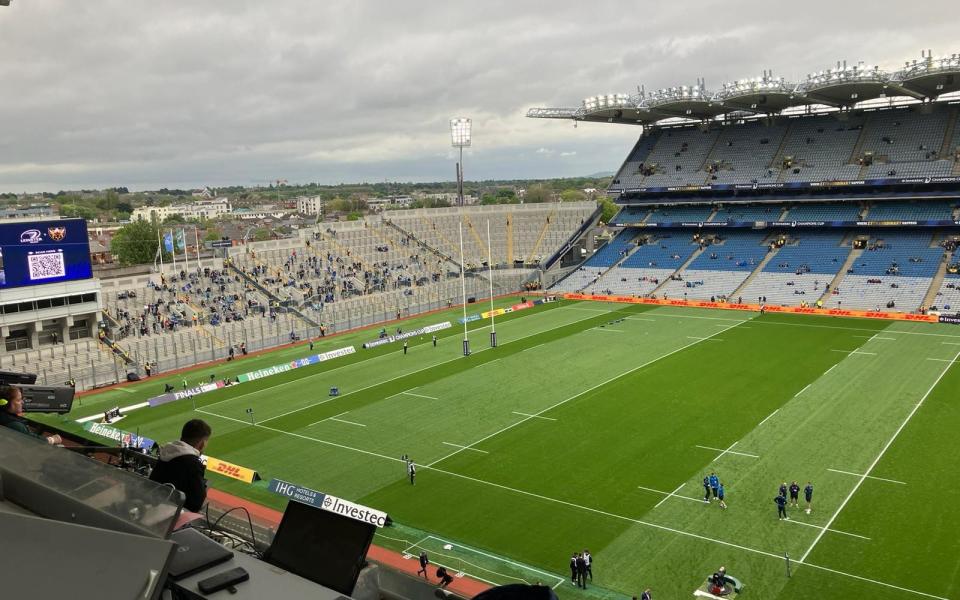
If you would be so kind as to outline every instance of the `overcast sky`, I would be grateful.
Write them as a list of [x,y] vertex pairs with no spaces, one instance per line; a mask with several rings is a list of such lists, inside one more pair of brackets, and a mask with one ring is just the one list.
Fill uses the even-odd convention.
[[466,179],[538,178],[585,175],[617,168],[640,132],[634,127],[528,119],[523,115],[532,106],[577,106],[585,96],[691,83],[705,76],[708,89],[772,68],[776,74],[795,79],[844,59],[895,68],[927,47],[942,55],[960,51],[955,0],[928,0],[922,4],[810,0],[790,4],[736,0],[672,2],[498,1],[457,2],[333,0],[15,0],[0,9],[0,191],[28,191],[128,185],[131,189],[263,184],[281,178],[291,182],[430,181],[454,179],[454,156],[449,144],[449,117],[473,117],[474,146],[465,156]]

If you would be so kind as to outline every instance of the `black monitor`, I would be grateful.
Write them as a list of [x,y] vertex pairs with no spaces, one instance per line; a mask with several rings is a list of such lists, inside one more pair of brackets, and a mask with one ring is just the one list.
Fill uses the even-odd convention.
[[294,501],[289,501],[272,545],[265,554],[264,561],[346,595],[352,594],[359,575],[366,562],[366,555],[376,529],[375,525],[357,520]]
[[75,393],[74,388],[61,386],[19,385],[23,400],[23,411],[27,413],[48,413],[65,414],[70,412]]
[[0,384],[19,385],[24,385],[35,384],[38,375],[31,373],[20,373],[5,371],[0,371]]

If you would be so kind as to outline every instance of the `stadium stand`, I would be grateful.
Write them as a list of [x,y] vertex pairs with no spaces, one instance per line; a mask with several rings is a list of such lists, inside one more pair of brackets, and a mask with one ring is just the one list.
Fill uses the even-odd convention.
[[825,292],[826,287],[840,271],[851,252],[850,246],[842,246],[845,236],[844,231],[830,231],[820,232],[808,231],[788,240],[745,288],[737,293],[752,302],[761,297],[766,297],[767,303],[794,306],[804,302],[813,306]]
[[[857,180],[896,177],[933,177],[954,175],[960,168],[957,151],[960,141],[960,131],[955,127],[956,109],[946,103],[821,114],[810,114],[766,117],[726,123],[714,122],[705,130],[703,125],[652,127],[640,138],[608,188],[615,192],[640,188],[717,184],[751,184]],[[946,137],[953,126],[952,139]]]
[[937,270],[944,261],[944,249],[933,244],[934,237],[928,232],[886,232],[872,235],[867,249],[856,259],[838,286],[833,289],[825,303],[827,307],[841,307],[867,310],[896,309],[914,311],[921,305],[931,285]]
[[730,232],[722,238],[716,237],[683,271],[672,278],[660,291],[669,298],[726,300],[760,264],[769,251],[769,245],[764,243],[765,233],[759,232]]
[[608,293],[639,296],[651,293],[664,282],[689,259],[694,252],[700,249],[700,245],[694,242],[689,234],[684,232],[675,232],[671,234],[657,234],[642,237],[634,250],[625,254],[626,259],[608,271],[598,280],[587,287],[584,291],[591,293]]

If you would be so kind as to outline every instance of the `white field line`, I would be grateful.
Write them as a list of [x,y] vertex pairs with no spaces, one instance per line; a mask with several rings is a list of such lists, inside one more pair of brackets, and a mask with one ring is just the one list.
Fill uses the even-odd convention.
[[[711,535],[702,535],[597,509],[515,488],[479,479],[458,473],[431,466],[421,466],[420,469],[427,469],[453,477],[554,503],[663,531],[721,546],[732,548],[782,561],[782,555],[725,541]],[[875,580],[806,562],[792,561],[811,568],[901,591],[937,600],[950,600],[950,599],[903,587],[882,581]],[[405,462],[401,459],[328,441],[257,424],[256,427],[282,434],[383,459],[395,462]],[[206,411],[197,408],[197,412],[250,426],[248,422]]]
[[525,569],[539,574],[548,576],[560,580],[558,585],[564,583],[567,578],[543,571],[494,555],[460,544],[431,535],[426,539],[433,539],[443,543],[447,543],[452,544],[455,548],[459,547],[474,553],[497,560],[501,562]]
[[[589,388],[556,403],[516,422],[500,429],[468,445],[468,448],[474,446],[511,429],[531,419],[542,415],[547,412],[632,373],[699,343],[701,339],[687,344],[660,356],[612,377]],[[430,467],[459,453],[461,449],[440,458],[426,466]],[[736,324],[719,331],[713,335],[718,335],[746,321],[741,321]]]
[[529,351],[544,345],[547,342],[543,342],[545,343],[538,344],[530,347],[523,350],[521,351],[524,352]]
[[943,345],[947,345],[960,346],[960,343],[952,342],[942,342]]
[[731,450],[739,442],[734,442],[730,447],[724,450],[719,448],[696,445],[695,447],[708,450],[720,452],[720,454],[715,457],[712,462],[715,462],[721,458],[726,454],[731,454],[755,458],[759,458],[759,456],[752,454]]
[[446,445],[459,448],[462,450],[470,450],[476,452],[487,454],[489,453],[487,451],[463,445],[447,442],[440,442]]
[[[352,367],[392,356],[394,352],[387,352],[389,353],[382,354],[333,368],[285,382],[273,385],[263,389],[249,392],[237,396],[233,396],[210,404],[206,404],[205,407],[209,408],[216,405],[248,396],[258,394],[265,391],[285,386],[290,384],[302,382],[312,378],[334,373],[340,370]],[[576,323],[594,317],[585,317],[587,318],[577,320],[565,325],[561,325],[547,330],[545,331],[551,331],[556,328]],[[553,311],[540,311],[523,318],[539,315],[546,314]],[[451,362],[455,359],[438,363],[433,366],[437,366]],[[561,306],[553,310],[557,310],[574,307]],[[475,354],[490,348],[485,348],[473,353]],[[489,325],[477,328],[476,328],[477,329],[489,328]],[[520,338],[516,341],[523,339],[530,336],[525,336],[524,338]],[[402,349],[398,349],[397,352],[403,351]],[[356,390],[352,393],[363,390]],[[279,417],[271,417],[271,419],[277,418]],[[413,373],[420,372],[418,371],[414,371]],[[342,395],[345,396],[350,393]],[[323,402],[329,401],[328,399]]]
[[[839,534],[862,539],[867,540],[872,540],[869,537],[857,534],[847,532],[830,528],[828,531]],[[781,522],[791,523],[804,526],[820,529],[820,526],[818,525],[803,522],[792,519],[788,519]]]
[[761,426],[765,423],[771,418],[778,413],[780,409],[779,408],[775,410],[772,413],[766,417],[759,423],[757,427]]
[[[782,561],[783,555],[728,542],[711,535],[703,535],[673,528],[663,525],[617,514],[586,506],[487,481],[435,467],[426,467],[432,470],[444,474],[476,483],[566,506],[635,524],[726,547],[732,548]],[[794,564],[803,564],[811,568],[901,591],[937,600],[951,600],[946,598],[882,581],[875,580],[806,562],[793,560]]]
[[[149,406],[149,402],[142,402],[140,403],[120,408],[121,414],[126,414],[131,411],[140,409]],[[95,420],[102,419],[104,414],[102,411],[93,415],[77,419],[75,422],[80,423],[84,423]]]
[[566,308],[569,310],[574,310],[597,313],[612,312],[607,310],[598,309],[594,309],[582,307],[574,306],[565,306],[562,308]]
[[850,350],[834,349],[830,350],[834,352],[846,353],[850,355],[856,354],[863,355],[875,355],[878,353],[872,352],[866,352],[858,350]]
[[824,375],[826,375],[832,371],[839,363],[832,365],[828,370],[824,372]]
[[417,397],[426,399],[435,400],[439,400],[439,398],[421,394],[414,393],[409,391],[404,391],[399,394]]
[[[842,502],[801,558],[802,563],[820,540],[825,532],[833,523],[846,505],[873,470],[899,435],[942,379],[950,369],[952,363],[947,365],[926,392],[916,404],[881,450],[875,459],[860,477],[850,492]],[[960,352],[959,351],[953,360],[960,358]]]
[[[759,325],[801,327],[812,328],[846,330],[849,331],[856,331],[875,332],[875,330],[864,328],[842,326],[820,325],[805,323],[792,323],[773,321],[754,321]],[[683,318],[732,322],[738,320],[729,318],[700,316],[668,313],[656,311],[650,311],[643,314],[653,317]],[[912,335],[938,337],[953,339],[960,339],[960,335],[944,334],[895,330],[889,333],[900,335]],[[749,328],[753,328],[752,324]]]
[[877,334],[871,336],[861,335],[854,335],[851,337],[858,338],[865,338],[869,341],[876,340],[881,340],[896,341],[896,338],[885,337],[881,337]]
[[629,317],[624,317],[625,319],[632,320],[648,322],[656,322],[656,320],[654,319],[639,317],[627,316]]
[[701,500],[678,494],[677,492],[685,486],[685,483],[681,483],[673,492],[666,492],[642,486],[637,486],[637,488],[665,496],[655,506],[654,508],[658,508],[662,504],[671,497],[703,503]]
[[512,411],[512,414],[529,417],[536,418],[544,420],[553,421],[557,421],[557,419],[555,418],[548,417],[526,413],[516,411]]
[[808,383],[803,389],[796,393],[794,397],[797,397],[803,393],[808,389],[811,387],[812,383]]
[[590,329],[594,331],[612,332],[616,332],[620,333],[624,332],[624,330],[616,329],[601,327],[597,327]]
[[703,341],[704,340],[708,340],[720,342],[724,341],[725,340],[709,337],[708,337],[686,336],[688,340],[689,339],[699,340]]
[[928,358],[927,358],[927,360],[934,361],[951,363],[952,364],[958,362],[958,361],[951,359]]
[[353,425],[355,426],[366,427],[366,425],[364,424],[359,423],[342,419],[335,417],[331,417],[327,419],[331,421],[336,421],[342,423]]
[[[317,406],[336,399],[345,397],[387,383],[446,364],[460,360],[464,357],[458,356],[455,358],[432,364],[417,370],[407,372],[392,378],[369,385],[346,393],[339,396],[328,398],[312,404],[288,411],[272,417],[263,420],[262,422],[267,422],[304,410]],[[561,327],[572,325],[593,317],[586,317],[576,321],[559,325],[550,329],[519,338],[503,344],[504,346],[511,343],[515,343],[532,336],[548,332]],[[261,393],[291,382],[287,382],[258,391],[227,399],[228,400],[235,400],[244,396],[256,393]],[[322,373],[312,375],[292,381],[303,381],[311,377],[318,376]],[[492,349],[488,347],[476,351],[472,353],[474,355]],[[226,401],[226,400],[213,403],[215,404]],[[333,371],[324,371],[323,373],[328,373]],[[208,408],[213,405],[205,405]],[[547,314],[545,313],[535,313],[538,314]],[[351,363],[355,365],[359,363]]]
[[117,387],[116,390],[126,393],[131,394],[136,393],[136,391],[127,389],[124,387]]
[[[867,476],[867,478],[870,479],[898,484],[903,485],[907,485],[906,483],[901,481],[884,478],[873,476]],[[864,474],[829,468],[827,470],[831,472],[845,474],[853,476],[862,477]]]

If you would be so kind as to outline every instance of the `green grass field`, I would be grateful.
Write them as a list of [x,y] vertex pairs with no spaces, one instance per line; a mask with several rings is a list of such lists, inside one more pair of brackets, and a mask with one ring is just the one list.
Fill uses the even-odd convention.
[[[116,426],[163,441],[174,439],[185,419],[201,416],[214,427],[209,455],[387,511],[399,524],[382,532],[376,543],[412,554],[424,547],[437,561],[493,583],[522,580],[556,585],[561,598],[628,597],[650,586],[658,598],[686,598],[721,564],[746,584],[744,597],[769,599],[960,598],[960,519],[951,506],[960,459],[955,443],[960,417],[960,370],[954,364],[960,354],[960,328],[938,325],[563,301],[512,314],[496,321],[500,347],[489,349],[487,321],[471,324],[472,357],[461,357],[462,329],[445,330],[437,349],[427,339],[414,340],[406,357],[398,344],[367,351],[358,346],[376,335],[373,330],[322,340],[314,352],[357,344],[356,355],[199,396],[195,413],[189,400],[133,412]],[[86,397],[71,419],[159,395],[166,380],[180,387],[180,374]],[[215,371],[219,377],[276,364],[308,354],[304,344],[189,374],[191,384]],[[791,521],[778,521],[773,500],[781,481],[815,484],[813,513],[789,509]],[[591,549],[597,587],[581,593],[567,579],[570,552]],[[281,509],[283,501],[264,489],[213,476],[216,487]],[[726,486],[728,510],[702,502],[701,477],[714,469]],[[406,480],[402,454],[408,454],[420,465],[415,487]],[[452,312],[405,321],[404,329],[458,317]],[[329,387],[340,386],[342,396],[328,399]],[[787,578],[785,553],[791,558],[792,577]],[[246,409],[253,408],[257,425],[251,425]]]

